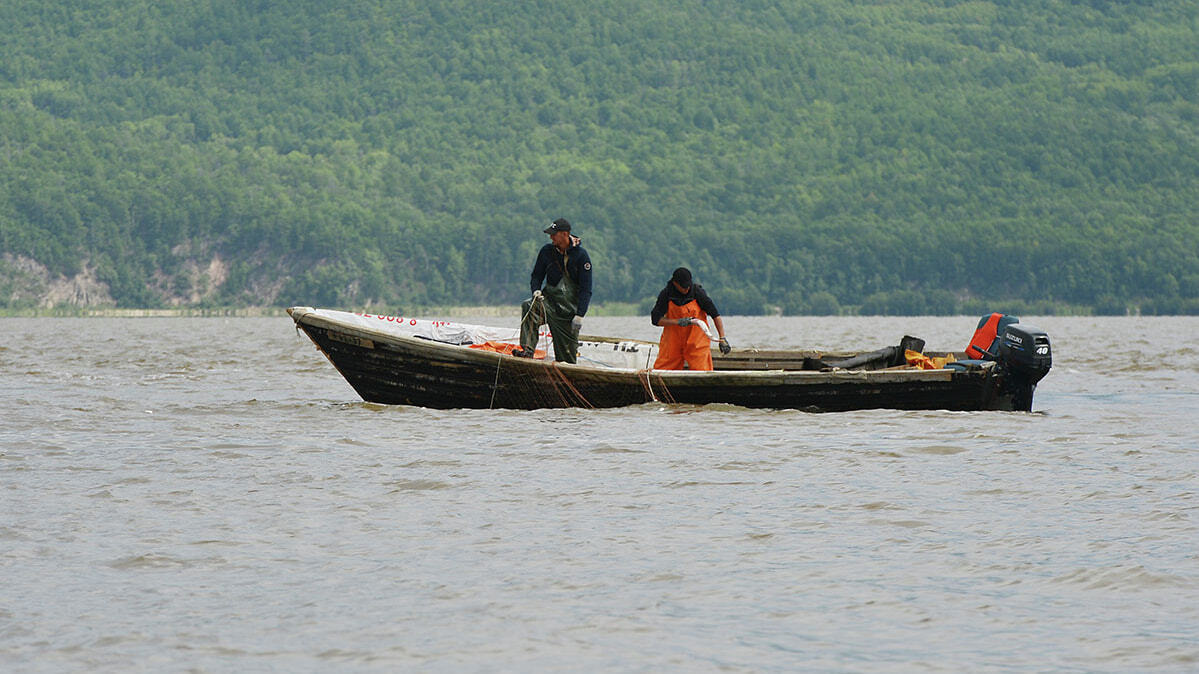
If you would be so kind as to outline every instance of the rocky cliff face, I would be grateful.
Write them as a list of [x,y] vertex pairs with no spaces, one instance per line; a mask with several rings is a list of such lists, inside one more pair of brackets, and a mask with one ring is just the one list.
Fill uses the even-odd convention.
[[[51,273],[45,266],[30,258],[5,254],[0,259],[0,307],[47,309],[57,307],[100,308],[116,306],[108,285],[99,279],[95,268],[89,264],[84,265],[82,271],[70,277]],[[227,279],[228,268],[218,255],[207,261],[188,260],[183,263],[181,272],[172,276],[161,274],[155,275],[151,287],[167,306],[176,307],[195,305],[215,296]]]
[[95,269],[90,267],[71,277],[52,274],[45,266],[30,258],[5,254],[0,260],[0,306],[48,308],[58,306],[98,307],[114,305],[108,286],[97,279]]
[[228,276],[228,269],[224,261],[218,256],[214,256],[206,262],[195,259],[185,259],[181,266],[181,271],[173,276],[160,273],[154,275],[151,286],[155,292],[163,297],[166,304],[172,307],[195,305],[213,297],[223,286]]

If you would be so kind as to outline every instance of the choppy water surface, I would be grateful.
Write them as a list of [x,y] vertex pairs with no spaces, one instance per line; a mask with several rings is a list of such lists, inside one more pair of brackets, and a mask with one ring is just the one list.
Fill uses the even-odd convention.
[[[860,672],[957,671],[1199,671],[1199,329],[1197,318],[1025,318],[1051,334],[1056,367],[1039,387],[1032,414],[873,411],[835,414],[653,405],[602,411],[440,411],[364,404],[288,319],[0,319],[0,669],[7,671],[831,671]],[[964,347],[977,318],[727,318],[734,345],[877,348],[916,334],[933,348]],[[592,318],[587,332],[655,338],[647,318]]]

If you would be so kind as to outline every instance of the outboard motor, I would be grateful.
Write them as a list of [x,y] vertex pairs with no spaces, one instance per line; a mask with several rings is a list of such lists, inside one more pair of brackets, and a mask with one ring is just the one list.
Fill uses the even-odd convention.
[[1052,362],[1051,348],[1049,338],[1044,331],[1026,324],[1012,323],[1004,327],[999,343],[996,361],[1006,369],[1009,375],[1009,385],[1014,391],[1013,406],[1016,411],[1031,411],[1032,399],[1037,383],[1049,372]]

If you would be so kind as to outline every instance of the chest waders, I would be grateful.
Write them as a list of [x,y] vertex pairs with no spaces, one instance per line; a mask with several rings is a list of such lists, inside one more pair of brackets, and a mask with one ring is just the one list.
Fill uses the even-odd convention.
[[[679,370],[684,368],[684,362],[690,370],[713,370],[713,363],[710,347],[710,339],[699,325],[686,326],[664,325],[659,345],[659,354],[654,364],[653,369]],[[706,324],[707,315],[699,306],[698,301],[693,299],[682,306],[670,301],[665,318],[674,319],[689,317]]]
[[542,324],[548,325],[551,333],[555,359],[562,362],[577,363],[578,335],[574,333],[571,323],[577,311],[578,295],[578,286],[565,271],[565,263],[563,274],[558,284],[554,286],[546,286],[542,292],[542,300],[535,303],[530,299],[522,302],[522,317],[520,342],[522,346],[532,352],[538,340],[538,331]]

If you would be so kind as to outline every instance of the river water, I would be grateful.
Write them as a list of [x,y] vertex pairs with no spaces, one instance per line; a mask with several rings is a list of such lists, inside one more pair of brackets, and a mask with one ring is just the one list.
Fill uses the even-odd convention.
[[[651,404],[615,410],[442,411],[363,404],[318,351],[283,318],[0,319],[0,670],[7,672],[510,671],[1148,672],[1199,669],[1199,318],[1022,318],[1049,332],[1055,367],[1038,389],[1033,414],[872,411],[830,414]],[[734,346],[878,349],[908,334],[926,338],[929,348],[962,348],[978,318],[726,318]],[[583,328],[589,333],[657,338],[647,318],[593,318]],[[516,319],[489,317],[476,322],[503,325]]]

